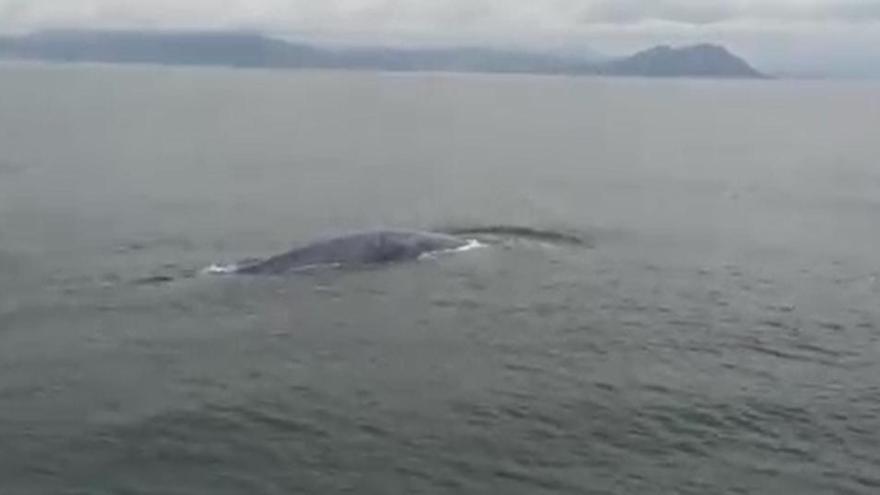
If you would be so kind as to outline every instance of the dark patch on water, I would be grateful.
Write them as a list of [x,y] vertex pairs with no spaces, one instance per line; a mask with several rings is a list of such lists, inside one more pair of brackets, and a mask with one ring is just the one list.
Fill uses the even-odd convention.
[[24,165],[13,162],[7,161],[0,159],[0,176],[12,176],[22,174],[27,169]]
[[194,245],[190,239],[179,237],[158,237],[156,238],[121,242],[115,247],[114,251],[119,254],[136,253],[149,250],[163,248],[161,249],[173,250],[177,252],[192,250]]
[[171,282],[175,280],[175,277],[168,275],[153,275],[134,280],[134,285],[159,285]]

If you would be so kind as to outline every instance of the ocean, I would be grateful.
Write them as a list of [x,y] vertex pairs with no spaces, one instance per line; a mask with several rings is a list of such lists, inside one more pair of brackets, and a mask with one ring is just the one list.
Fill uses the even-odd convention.
[[[880,85],[866,82],[645,80],[561,77],[5,64],[0,69],[0,494],[57,494],[782,494],[872,494],[880,492],[880,143]],[[505,234],[484,248],[388,266],[313,270],[279,278],[204,274],[205,266],[274,255],[317,238],[376,228],[480,230]]]

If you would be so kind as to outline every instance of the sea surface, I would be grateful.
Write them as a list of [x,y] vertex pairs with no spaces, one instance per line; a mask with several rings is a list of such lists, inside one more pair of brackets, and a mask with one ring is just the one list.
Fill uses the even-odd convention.
[[[876,494],[880,492],[880,87],[875,83],[666,81],[515,76],[328,72],[6,64],[0,67],[0,495],[207,494]],[[317,238],[373,228],[480,229],[509,233],[484,248],[386,267],[314,270],[285,277],[221,276],[200,273],[208,265],[271,255]],[[576,237],[584,242],[561,242],[549,233]]]

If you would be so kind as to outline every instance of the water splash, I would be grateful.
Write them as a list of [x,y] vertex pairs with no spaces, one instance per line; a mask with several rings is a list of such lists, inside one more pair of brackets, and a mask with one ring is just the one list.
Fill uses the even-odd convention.
[[488,244],[483,243],[476,239],[468,239],[466,244],[455,248],[444,250],[434,251],[421,254],[418,258],[420,260],[425,259],[434,258],[440,255],[448,254],[461,253],[481,248],[488,247]]
[[224,275],[233,274],[237,272],[240,267],[240,265],[236,263],[221,265],[223,264],[212,264],[206,268],[202,269],[200,273],[208,275]]

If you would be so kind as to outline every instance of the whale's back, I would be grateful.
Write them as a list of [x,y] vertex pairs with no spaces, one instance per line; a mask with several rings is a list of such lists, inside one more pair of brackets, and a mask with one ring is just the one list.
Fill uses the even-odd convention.
[[468,244],[465,240],[454,236],[429,232],[386,230],[345,235],[315,242],[292,250],[286,253],[247,265],[236,270],[240,273],[261,274],[283,273],[287,271],[316,266],[337,265],[349,266],[379,264],[416,259],[427,253],[456,249]]

